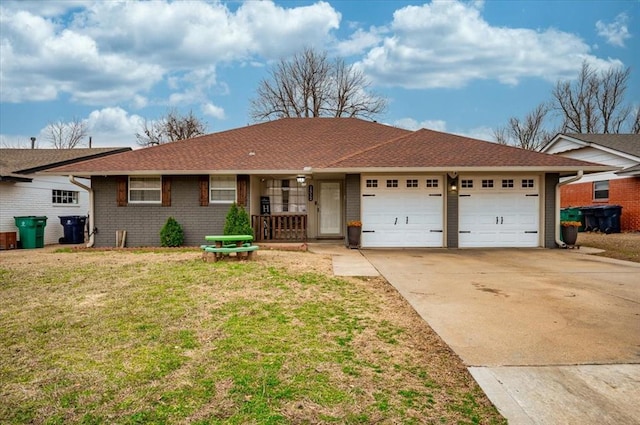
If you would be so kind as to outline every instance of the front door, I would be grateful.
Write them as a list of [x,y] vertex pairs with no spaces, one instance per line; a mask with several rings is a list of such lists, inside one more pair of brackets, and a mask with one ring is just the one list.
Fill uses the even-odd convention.
[[341,182],[333,182],[327,181],[318,183],[320,188],[318,209],[319,215],[319,231],[318,233],[320,237],[338,236],[342,236],[342,207]]

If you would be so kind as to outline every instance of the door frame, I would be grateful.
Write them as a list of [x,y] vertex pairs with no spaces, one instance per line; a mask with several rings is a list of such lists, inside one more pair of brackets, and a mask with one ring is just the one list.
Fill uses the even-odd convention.
[[[333,179],[328,180],[318,180],[316,184],[318,190],[317,201],[318,199],[317,210],[317,223],[316,228],[317,234],[317,238],[344,238],[344,232],[344,184],[343,180]],[[322,204],[322,200],[323,184],[330,183],[338,184],[339,194],[339,203],[338,208],[339,220],[338,233],[322,233],[322,219],[324,211],[324,208]]]

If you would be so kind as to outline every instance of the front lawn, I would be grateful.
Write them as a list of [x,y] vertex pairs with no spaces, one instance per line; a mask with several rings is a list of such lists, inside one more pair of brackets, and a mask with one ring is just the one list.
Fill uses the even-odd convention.
[[330,276],[330,258],[303,252],[259,252],[257,261],[204,263],[196,251],[143,252],[86,250],[75,253],[46,250],[0,251],[0,417],[3,423],[170,424],[319,423],[404,423],[505,423],[455,355],[383,279],[340,279]]

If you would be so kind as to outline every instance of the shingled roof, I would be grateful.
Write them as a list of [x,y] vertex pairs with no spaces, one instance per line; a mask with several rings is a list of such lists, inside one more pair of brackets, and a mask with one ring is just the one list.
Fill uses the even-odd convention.
[[131,151],[131,148],[120,148],[110,147],[108,148],[85,148],[63,149],[0,149],[0,181],[31,181],[30,174],[40,171],[56,167],[91,158],[97,158],[120,152]]
[[521,167],[543,171],[565,171],[589,168],[599,171],[611,168],[557,156],[549,155],[445,133],[423,130],[414,132],[356,118],[285,118],[153,147],[146,148],[56,168],[53,172],[80,175],[156,174],[259,173],[296,173],[311,169],[315,172],[356,172],[374,169],[400,170],[405,169],[419,170],[502,169]]
[[566,133],[565,136],[585,142],[595,144],[607,148],[638,157],[640,157],[640,134],[586,134]]

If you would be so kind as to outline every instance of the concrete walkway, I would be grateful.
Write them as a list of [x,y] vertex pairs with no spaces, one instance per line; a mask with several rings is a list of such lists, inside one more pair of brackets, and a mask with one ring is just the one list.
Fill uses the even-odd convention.
[[340,246],[309,247],[311,251],[332,255],[335,275],[372,276],[378,272],[399,291],[425,320],[461,358],[485,393],[511,424],[640,424],[640,288],[640,264],[624,262],[585,255],[586,250],[365,250],[360,252]]
[[333,272],[335,276],[379,276],[380,274],[362,254],[358,249],[350,249],[341,244],[316,243],[308,244],[308,250],[314,253],[332,256]]

